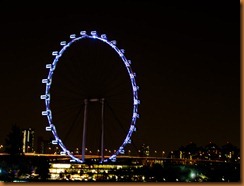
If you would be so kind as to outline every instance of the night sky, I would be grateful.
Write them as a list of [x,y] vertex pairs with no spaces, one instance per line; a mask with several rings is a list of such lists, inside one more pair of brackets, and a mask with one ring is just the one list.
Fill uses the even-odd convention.
[[[45,66],[53,61],[52,51],[61,50],[60,41],[69,41],[69,34],[77,34],[84,29],[88,32],[96,30],[98,34],[107,34],[109,40],[116,40],[118,48],[125,48],[125,57],[133,62],[131,66],[136,75],[136,80],[139,87],[138,97],[141,101],[139,108],[140,117],[137,121],[138,131],[132,135],[133,144],[138,148],[144,143],[149,145],[151,149],[171,151],[192,142],[198,145],[207,145],[210,141],[222,146],[228,141],[239,147],[240,143],[240,9],[239,4],[221,3],[217,5],[203,4],[156,3],[152,1],[132,2],[127,1],[110,4],[84,3],[80,5],[73,4],[58,7],[54,5],[47,6],[35,4],[29,7],[0,3],[0,81],[1,85],[0,100],[1,104],[0,111],[0,143],[4,145],[4,140],[12,125],[16,124],[23,128],[32,127],[35,131],[36,138],[41,135],[48,140],[52,135],[44,131],[48,120],[40,114],[45,108],[44,101],[40,99],[40,95],[45,93],[45,85],[40,82],[47,77],[48,71]],[[52,93],[54,118],[61,138],[67,138],[67,147],[81,144],[82,124],[82,113],[79,117],[80,126],[76,125],[68,137],[61,131],[68,131],[70,126],[81,111],[83,99],[87,97],[105,97],[113,109],[105,108],[106,114],[106,142],[110,143],[109,148],[118,148],[128,130],[132,105],[130,101],[131,97],[131,89],[126,69],[116,53],[106,45],[95,41],[85,41],[70,49],[58,64],[54,74]],[[99,104],[91,104],[89,112],[90,130],[95,127],[100,118]],[[99,140],[99,132],[95,133],[87,138],[91,147],[93,142]]]

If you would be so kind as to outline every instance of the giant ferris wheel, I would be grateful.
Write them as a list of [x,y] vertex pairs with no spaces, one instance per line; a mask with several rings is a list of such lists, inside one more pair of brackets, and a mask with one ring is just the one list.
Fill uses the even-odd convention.
[[[40,96],[45,102],[45,109],[42,113],[42,115],[47,117],[48,125],[45,130],[51,132],[54,138],[52,144],[59,146],[61,150],[60,155],[68,155],[72,161],[80,163],[85,163],[86,134],[87,120],[86,116],[87,112],[87,106],[88,102],[92,102],[99,101],[102,105],[102,117],[101,144],[101,162],[116,161],[116,157],[121,154],[124,154],[126,144],[131,144],[132,133],[136,131],[136,122],[139,117],[138,110],[138,106],[140,102],[138,98],[138,88],[136,81],[136,75],[131,66],[131,61],[126,58],[124,49],[119,49],[115,40],[109,40],[105,34],[99,35],[96,31],[92,31],[89,33],[85,31],[82,31],[78,34],[73,34],[69,36],[70,41],[60,41],[61,49],[58,51],[53,51],[52,54],[54,58],[51,64],[47,64],[46,67],[48,70],[48,74],[46,78],[41,80],[45,85],[45,94]],[[127,75],[129,82],[130,87],[126,88],[131,92],[131,104],[130,119],[127,130],[126,134],[116,151],[113,152],[108,158],[104,158],[104,140],[103,142],[104,134],[104,122],[103,116],[104,108],[104,102],[106,98],[102,97],[95,99],[91,97],[87,97],[83,101],[84,116],[83,120],[82,141],[82,158],[80,159],[72,153],[67,147],[64,142],[61,138],[55,122],[54,115],[53,116],[54,111],[52,105],[52,100],[53,94],[52,90],[53,86],[53,79],[55,79],[56,71],[54,71],[58,69],[58,64],[60,65],[62,60],[65,56],[68,50],[77,43],[83,44],[82,43],[83,40],[88,40],[91,42],[96,41],[104,44],[111,49],[109,50],[114,52],[118,58],[122,63]],[[98,74],[94,74],[95,76]]]

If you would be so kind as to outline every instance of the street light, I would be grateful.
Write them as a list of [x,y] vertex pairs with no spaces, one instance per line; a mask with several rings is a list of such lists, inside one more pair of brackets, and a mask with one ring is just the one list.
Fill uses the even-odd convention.
[[165,157],[165,151],[162,151],[162,157]]

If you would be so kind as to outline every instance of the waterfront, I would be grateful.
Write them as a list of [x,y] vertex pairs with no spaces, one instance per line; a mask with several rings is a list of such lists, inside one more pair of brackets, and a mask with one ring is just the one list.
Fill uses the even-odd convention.
[[[129,157],[127,156],[118,158],[117,163],[107,163],[99,164],[99,159],[92,157],[84,164],[74,163],[70,163],[68,157],[58,156],[39,156],[41,155],[16,157],[14,161],[11,156],[6,155],[1,157],[1,165],[0,180],[4,182],[240,182],[240,162],[228,162],[212,160],[194,160],[174,158],[139,157]],[[7,166],[9,169],[5,170]]]

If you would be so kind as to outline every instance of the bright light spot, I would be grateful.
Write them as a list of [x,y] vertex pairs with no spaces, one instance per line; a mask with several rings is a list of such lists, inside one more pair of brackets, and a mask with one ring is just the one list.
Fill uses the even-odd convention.
[[71,164],[52,164],[52,168],[70,168],[71,166]]
[[190,176],[193,180],[196,176],[196,173],[192,172],[191,171]]

